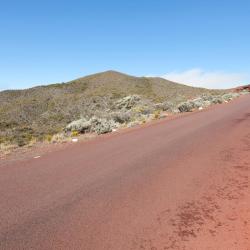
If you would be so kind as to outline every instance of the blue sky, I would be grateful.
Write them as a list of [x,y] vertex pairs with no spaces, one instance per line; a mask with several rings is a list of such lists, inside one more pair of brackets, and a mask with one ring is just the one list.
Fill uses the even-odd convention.
[[65,81],[93,73],[111,69],[139,76],[161,76],[194,85],[222,88],[250,82],[250,14],[250,1],[226,1],[222,0],[198,1],[139,0],[115,1],[110,0],[102,1],[56,1],[27,1],[0,1],[0,89],[15,88],[23,88],[41,84],[45,84]]

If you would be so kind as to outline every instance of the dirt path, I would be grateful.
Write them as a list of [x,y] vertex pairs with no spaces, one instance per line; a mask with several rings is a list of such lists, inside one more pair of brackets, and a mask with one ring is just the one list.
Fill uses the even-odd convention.
[[211,249],[240,250],[250,249],[250,189],[249,185],[250,169],[250,97],[246,96],[228,104],[215,107],[206,111],[192,114],[169,121],[164,121],[141,128],[93,140],[43,155],[37,159],[28,159],[9,163],[0,161],[0,249],[116,249],[148,249],[152,250],[167,249]]

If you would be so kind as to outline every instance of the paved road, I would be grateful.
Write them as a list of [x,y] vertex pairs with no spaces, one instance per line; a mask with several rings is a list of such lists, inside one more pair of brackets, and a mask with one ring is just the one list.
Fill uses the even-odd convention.
[[217,106],[205,111],[190,114],[171,120],[165,120],[140,128],[102,137],[89,142],[76,144],[66,149],[47,154],[38,159],[19,160],[8,165],[4,161],[0,161],[0,249],[112,249],[116,250],[123,249],[226,249],[250,249],[250,190],[249,186],[250,168],[250,96],[246,96],[228,104]]

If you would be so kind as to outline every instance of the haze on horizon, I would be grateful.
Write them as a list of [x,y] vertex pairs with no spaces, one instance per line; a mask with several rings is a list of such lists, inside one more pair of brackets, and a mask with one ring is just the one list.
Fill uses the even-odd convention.
[[118,2],[113,0],[103,1],[45,1],[40,2],[28,1],[18,1],[2,3],[0,13],[0,26],[1,30],[0,49],[0,90],[25,88],[37,85],[64,82],[93,73],[105,71],[111,69],[137,76],[159,76],[174,81],[194,86],[199,86],[209,88],[227,88],[250,83],[250,32],[248,26],[250,19],[249,13],[250,7],[250,2],[244,0],[239,2],[231,1],[216,1],[202,2],[197,0],[168,2],[163,0],[155,1],[134,1]]

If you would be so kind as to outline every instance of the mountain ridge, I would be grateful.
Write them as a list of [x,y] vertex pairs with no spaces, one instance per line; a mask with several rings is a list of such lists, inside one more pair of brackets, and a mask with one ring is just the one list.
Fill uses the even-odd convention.
[[[47,87],[53,85],[63,84],[67,84],[71,83],[75,81],[81,81],[90,80],[94,78],[95,78],[96,81],[96,78],[108,78],[106,77],[113,78],[128,78],[147,79],[155,79],[162,80],[176,84],[197,88],[201,88],[197,86],[192,86],[181,83],[176,82],[157,76],[135,76],[131,75],[121,72],[114,70],[109,70],[101,72],[100,72],[80,77],[78,77],[72,80],[70,80],[66,82],[46,83],[47,84],[38,84],[34,86],[28,88],[18,89],[9,89],[1,90],[0,93],[2,92],[11,91],[19,91],[26,90],[43,87]],[[202,88],[203,89],[209,89],[207,88]]]

